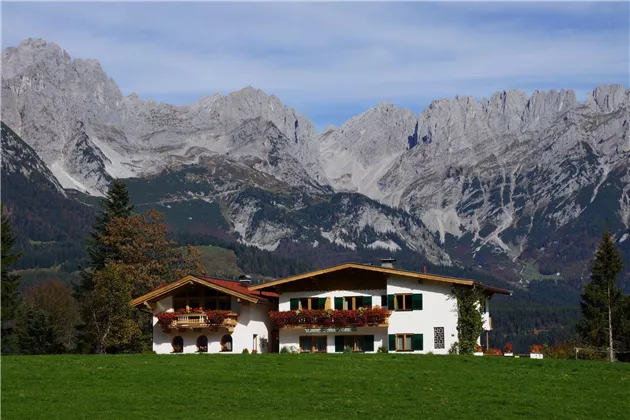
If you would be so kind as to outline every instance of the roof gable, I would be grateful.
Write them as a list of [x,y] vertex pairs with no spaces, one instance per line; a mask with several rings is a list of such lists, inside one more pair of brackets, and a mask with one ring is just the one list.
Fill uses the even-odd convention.
[[319,276],[330,273],[351,268],[355,269],[382,273],[426,280],[472,287],[477,286],[484,288],[489,293],[498,293],[511,295],[512,292],[506,289],[488,286],[472,280],[456,278],[416,272],[392,268],[352,263],[347,263],[290,277],[256,285],[249,288],[251,290],[259,290],[268,289],[279,285]]
[[140,306],[145,302],[159,300],[164,297],[171,294],[176,290],[194,283],[243,299],[252,303],[269,303],[268,297],[277,297],[277,294],[270,292],[258,292],[252,291],[242,285],[238,282],[228,280],[218,279],[202,276],[189,275],[172,283],[157,288],[150,292],[131,301],[131,306]]

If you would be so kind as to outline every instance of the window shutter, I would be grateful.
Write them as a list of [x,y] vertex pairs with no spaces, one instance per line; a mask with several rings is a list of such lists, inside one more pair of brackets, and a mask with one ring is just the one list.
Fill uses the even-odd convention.
[[372,305],[372,296],[364,296],[363,298],[363,302],[364,306],[370,307],[371,309]]
[[325,297],[323,298],[318,298],[318,309],[324,309],[326,304],[326,299]]
[[389,334],[389,342],[388,351],[395,351],[396,349],[396,335],[394,334]]
[[344,350],[344,336],[335,336],[335,352],[343,352]]
[[423,334],[415,334],[412,336],[412,340],[413,350],[416,351],[422,351],[423,349]]
[[374,350],[374,335],[366,335],[364,338],[364,351],[367,352],[373,352]]
[[299,308],[299,299],[295,298],[297,299],[290,299],[290,310],[298,310]]
[[412,309],[415,310],[422,310],[423,308],[423,295],[421,294],[413,294],[412,297]]
[[335,310],[343,310],[343,307],[344,301],[343,297],[335,297],[334,300],[334,304]]
[[395,296],[393,295],[388,295],[387,298],[387,303],[388,301],[387,307],[388,305],[388,310],[394,310],[395,308]]

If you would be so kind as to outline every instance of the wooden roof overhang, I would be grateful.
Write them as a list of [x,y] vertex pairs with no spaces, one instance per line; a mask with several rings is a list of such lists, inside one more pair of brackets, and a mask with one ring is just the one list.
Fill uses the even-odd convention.
[[[250,290],[276,290],[280,292],[321,290],[356,289],[357,285],[362,289],[385,289],[387,276],[396,275],[424,280],[471,287],[477,286],[482,288],[486,294],[491,295],[495,293],[510,295],[513,293],[509,290],[485,285],[472,280],[443,276],[384,267],[352,263],[348,263],[265,283],[249,287]],[[349,280],[348,273],[354,273],[355,277],[357,272],[361,272],[363,277],[359,286],[354,278]],[[295,283],[300,281],[300,287]],[[342,282],[348,282],[347,286]],[[305,280],[310,283],[305,284]]]
[[132,300],[130,303],[133,307],[145,306],[150,302],[155,302],[164,298],[172,294],[179,289],[186,286],[196,284],[220,291],[252,303],[267,303],[266,299],[259,299],[213,283],[196,277],[192,275],[188,275],[179,280],[154,290],[146,294]]

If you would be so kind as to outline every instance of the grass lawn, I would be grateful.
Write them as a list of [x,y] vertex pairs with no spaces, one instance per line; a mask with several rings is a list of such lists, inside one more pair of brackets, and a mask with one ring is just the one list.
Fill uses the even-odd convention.
[[630,415],[630,364],[578,361],[511,359],[496,357],[434,356],[381,354],[367,355],[242,355],[227,355],[14,356],[2,357],[1,412],[3,419],[152,419],[290,419],[375,418],[514,419],[627,419]]

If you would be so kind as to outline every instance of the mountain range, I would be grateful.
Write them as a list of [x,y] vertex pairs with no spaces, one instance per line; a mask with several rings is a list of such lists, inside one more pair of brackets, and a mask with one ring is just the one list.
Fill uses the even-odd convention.
[[[467,96],[435,100],[419,114],[384,102],[339,126],[317,131],[312,122],[284,105],[277,97],[251,87],[227,95],[213,94],[185,107],[141,100],[135,93],[125,97],[96,60],[73,59],[59,45],[32,38],[2,51],[3,200],[20,208],[21,196],[15,186],[29,181],[73,205],[89,207],[115,177],[126,178],[137,208],[155,207],[165,212],[170,223],[181,232],[210,235],[284,255],[310,259],[317,265],[376,256],[398,256],[415,267],[427,264],[453,271],[462,270],[491,276],[516,285],[543,278],[581,283],[587,276],[588,263],[604,228],[611,229],[626,258],[630,262],[630,158],[629,116],[630,90],[620,85],[597,85],[582,103],[571,90],[535,91],[531,96],[516,90],[498,92],[479,101]],[[33,207],[22,204],[24,218]]]

